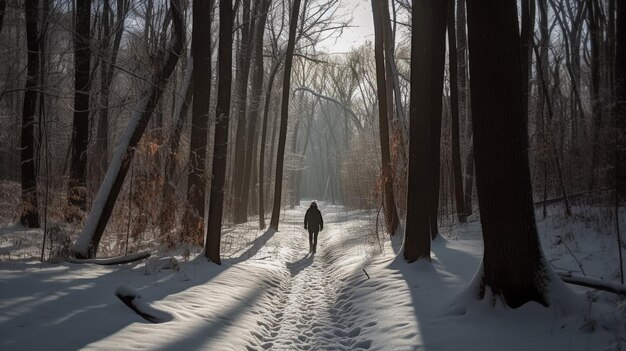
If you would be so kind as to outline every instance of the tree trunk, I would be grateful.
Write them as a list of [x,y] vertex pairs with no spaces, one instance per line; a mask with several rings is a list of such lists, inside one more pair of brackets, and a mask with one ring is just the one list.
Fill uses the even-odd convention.
[[183,221],[183,241],[201,245],[204,233],[205,195],[207,184],[206,156],[207,150],[209,117],[210,111],[211,69],[211,15],[212,1],[195,1],[193,5],[192,49],[193,64],[192,83],[194,97],[192,101],[192,121],[189,161],[191,169],[188,174],[187,183],[187,204]]
[[117,18],[113,26],[115,29],[115,34],[111,48],[109,47],[112,25],[110,0],[105,0],[103,6],[103,38],[102,55],[105,59],[100,61],[100,82],[101,86],[100,99],[100,110],[98,122],[95,148],[101,156],[98,157],[96,173],[96,185],[99,187],[108,166],[109,149],[108,144],[109,134],[108,130],[109,108],[110,89],[114,74],[118,54],[124,29],[124,22],[129,10],[129,4],[128,0],[117,0]]
[[389,140],[389,118],[388,114],[385,69],[384,56],[384,36],[382,14],[382,0],[372,0],[372,5],[374,21],[375,43],[375,53],[378,103],[378,110],[382,166],[381,167],[383,191],[383,199],[387,231],[392,235],[396,232],[398,224],[398,217],[393,190],[393,176],[391,166],[391,160]]
[[447,25],[449,56],[450,86],[450,95],[451,127],[450,131],[451,135],[451,151],[454,195],[458,220],[462,223],[466,222],[463,191],[463,178],[460,151],[459,120],[459,105],[458,72],[458,65],[455,20],[455,0],[449,0],[447,12]]
[[223,212],[223,204],[225,188],[226,166],[228,151],[229,117],[230,110],[232,75],[232,41],[233,21],[232,0],[221,0],[219,6],[219,43],[218,54],[219,70],[216,113],[216,119],[212,167],[212,180],[210,193],[209,212],[205,245],[205,256],[211,261],[217,264],[221,264],[220,254],[221,232]]
[[437,218],[432,218],[433,197],[439,197],[438,189],[432,189],[433,183],[439,184],[439,172],[432,169],[434,164],[439,169],[439,137],[434,133],[440,133],[441,111],[445,53],[446,11],[447,1],[436,1],[418,0],[413,2],[412,13],[411,61],[410,122],[409,169],[407,191],[407,206],[404,256],[409,263],[421,259],[430,260],[430,241],[434,234],[433,220],[436,224]]
[[7,3],[6,0],[0,0],[0,33],[2,30],[3,25],[3,21],[6,11],[6,7]]
[[[272,69],[268,78],[263,114],[262,123],[262,131],[260,147],[259,165],[258,169],[259,185],[258,211],[259,213],[259,227],[261,230],[266,228],[265,217],[265,168],[264,170],[265,162],[265,157],[267,133],[268,115],[273,85],[274,80],[279,67],[280,67],[281,58],[279,57]],[[272,155],[270,155],[271,160]]]
[[263,41],[268,10],[271,3],[271,0],[263,0],[259,3],[255,3],[255,10],[253,15],[256,19],[253,31],[253,52],[254,68],[251,85],[251,96],[250,101],[249,114],[247,119],[248,123],[246,142],[247,155],[245,159],[245,163],[243,179],[242,198],[239,219],[243,222],[247,221],[250,195],[250,182],[253,164],[256,160],[256,155],[253,151],[258,135],[256,130],[258,121],[261,103],[263,87],[264,68],[263,61]]
[[163,47],[162,51],[167,53],[162,65],[156,72],[152,80],[151,91],[138,102],[125,130],[122,134],[103,182],[88,217],[85,225],[74,246],[74,255],[78,258],[92,258],[96,255],[100,241],[112,212],[128,171],[132,163],[136,148],[161,97],[168,80],[182,52],[184,43],[184,25],[181,10],[180,0],[170,0],[170,9],[173,13],[173,22],[174,32],[168,49]]
[[616,103],[615,108],[616,134],[616,173],[618,201],[622,203],[626,200],[626,3],[623,1],[617,1],[616,32],[615,82],[616,84],[615,91],[615,99]]
[[91,0],[77,1],[75,16],[74,43],[74,90],[74,111],[72,128],[71,149],[72,149],[68,190],[68,205],[70,209],[66,214],[67,220],[71,222],[80,219],[75,210],[86,211],[86,201],[87,151],[89,135],[89,119],[91,58]]
[[232,206],[233,222],[236,224],[244,223],[247,219],[247,203],[243,202],[244,177],[246,161],[246,157],[252,157],[251,152],[247,149],[246,132],[247,123],[246,116],[246,107],[251,53],[251,32],[254,28],[250,24],[254,22],[250,14],[250,0],[243,0],[243,14],[242,23],[240,27],[241,32],[240,51],[237,62],[235,104],[234,108],[235,116],[237,123],[236,129],[233,170],[232,177]]
[[602,127],[602,117],[600,91],[600,79],[601,66],[600,58],[601,34],[599,23],[600,12],[598,0],[587,0],[588,3],[589,27],[591,42],[591,95],[592,117],[593,140],[592,149],[591,180],[589,186],[589,191],[598,185],[600,175],[599,170],[601,161],[602,145],[600,136]]
[[547,288],[551,273],[545,262],[539,241],[534,214],[527,150],[527,119],[523,112],[523,74],[520,61],[520,36],[516,22],[517,8],[515,0],[504,0],[496,2],[485,0],[468,0],[468,22],[470,53],[470,68],[476,178],[484,243],[484,254],[481,270],[476,276],[479,281],[479,297],[484,298],[488,291],[507,305],[516,308],[531,300],[548,306]]
[[22,114],[21,141],[21,167],[22,201],[20,220],[22,225],[32,228],[37,228],[40,226],[39,217],[39,208],[38,203],[34,133],[35,131],[35,113],[37,105],[37,85],[39,81],[40,54],[38,42],[39,38],[38,21],[39,23],[39,7],[38,2],[28,0],[25,4],[26,30],[27,48],[28,49],[27,60],[27,73]]
[[523,114],[528,117],[529,87],[530,64],[532,55],[532,47],[531,43],[534,33],[534,0],[521,0],[521,29],[520,38],[521,44],[520,48],[521,66],[523,74],[522,79],[523,95],[523,99],[525,102],[523,106]]
[[283,169],[286,138],[288,121],[291,72],[293,58],[293,54],[295,46],[297,25],[299,14],[300,0],[294,0],[290,19],[289,38],[286,52],[284,72],[283,86],[281,108],[281,116],[276,167],[274,199],[270,228],[271,227],[278,231],[278,225],[279,221],[282,196]]

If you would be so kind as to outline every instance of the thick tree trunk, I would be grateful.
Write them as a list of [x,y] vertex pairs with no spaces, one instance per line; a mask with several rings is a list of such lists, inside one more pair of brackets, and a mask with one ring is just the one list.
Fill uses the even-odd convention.
[[22,195],[22,207],[20,217],[20,221],[22,225],[32,228],[37,228],[40,226],[39,217],[39,208],[38,204],[34,131],[35,133],[35,113],[37,105],[37,85],[39,81],[40,54],[38,42],[39,38],[38,21],[39,23],[39,7],[38,2],[32,1],[27,1],[25,5],[26,29],[26,36],[28,53],[27,56],[27,76],[26,80],[22,114],[21,139],[21,173]]
[[68,221],[74,221],[79,219],[74,208],[86,211],[86,202],[87,150],[89,138],[89,123],[91,56],[91,0],[85,0],[76,2],[74,38],[74,90],[74,112],[72,128],[70,173],[68,187],[68,204],[70,208],[66,216]]
[[219,70],[216,115],[212,169],[212,180],[210,193],[209,214],[205,244],[205,255],[210,261],[221,265],[220,250],[224,195],[225,190],[226,166],[228,150],[229,119],[231,96],[232,72],[232,41],[233,21],[232,0],[221,0],[219,6],[219,43],[218,54]]
[[[430,240],[436,233],[436,210],[432,219],[434,197],[438,197],[439,169],[439,136],[440,132],[443,82],[445,53],[446,11],[447,1],[432,2],[427,0],[417,0],[413,2],[412,15],[411,66],[410,119],[409,172],[407,191],[407,206],[404,256],[409,263],[421,259],[430,260]],[[436,183],[437,189],[431,188]],[[431,169],[434,165],[438,170]]]
[[210,15],[213,1],[197,1],[193,3],[192,51],[193,63],[192,83],[194,97],[192,101],[192,121],[189,161],[191,169],[188,174],[187,183],[187,204],[183,220],[183,241],[190,242],[202,246],[202,239],[204,235],[205,195],[207,184],[206,156],[207,150],[210,107],[211,73],[211,24]]
[[468,22],[470,53],[470,68],[476,178],[484,243],[484,256],[480,272],[475,277],[480,280],[478,296],[483,299],[488,291],[496,297],[500,297],[506,305],[516,308],[532,300],[548,306],[547,288],[551,273],[545,262],[539,241],[534,214],[527,150],[527,119],[523,112],[523,74],[520,61],[520,36],[516,22],[517,8],[515,0],[504,0],[496,2],[485,0],[468,0]]
[[393,176],[391,166],[391,159],[389,139],[389,123],[387,94],[386,89],[387,87],[385,74],[384,51],[384,35],[382,15],[382,0],[372,0],[375,37],[375,53],[377,85],[379,128],[382,166],[381,167],[381,179],[383,187],[383,202],[385,211],[386,227],[388,232],[392,235],[396,232],[399,220],[395,203],[393,188]]
[[249,112],[247,120],[248,124],[246,140],[246,150],[248,150],[245,162],[243,180],[242,197],[240,213],[238,218],[244,222],[247,221],[248,211],[250,204],[250,181],[252,173],[252,167],[256,160],[255,145],[258,139],[257,126],[261,104],[263,85],[264,68],[263,61],[263,41],[268,10],[271,3],[271,0],[263,0],[259,3],[255,3],[255,10],[253,15],[256,19],[253,31],[253,52],[254,68],[251,85],[251,94]]
[[283,170],[285,147],[288,121],[291,72],[293,58],[293,54],[295,46],[297,25],[301,0],[294,0],[290,17],[289,39],[286,52],[284,72],[283,87],[281,107],[281,116],[276,167],[274,198],[270,227],[278,231],[282,195]]
[[232,175],[232,208],[233,222],[236,224],[244,223],[247,219],[247,203],[243,202],[244,198],[243,194],[246,159],[252,156],[250,150],[247,149],[246,132],[247,127],[246,110],[248,86],[251,56],[251,45],[252,33],[254,21],[250,15],[250,0],[242,0],[243,11],[242,22],[240,28],[241,32],[240,51],[237,62],[235,104],[234,108],[235,116],[237,123],[236,129],[233,170]]
[[466,222],[463,191],[463,179],[460,149],[459,122],[459,111],[458,66],[455,20],[455,0],[449,0],[447,12],[447,26],[449,54],[450,88],[451,127],[450,131],[451,135],[451,155],[454,196],[458,220],[462,223]]
[[183,49],[184,41],[184,25],[181,10],[180,0],[170,0],[170,9],[173,13],[173,22],[174,32],[168,49],[162,49],[167,53],[162,65],[155,73],[149,94],[139,101],[127,126],[120,139],[105,177],[88,217],[85,225],[74,246],[74,255],[78,258],[92,258],[96,255],[100,241],[112,212],[128,171],[132,163],[136,148],[146,128],[154,110],[160,101],[163,91]]

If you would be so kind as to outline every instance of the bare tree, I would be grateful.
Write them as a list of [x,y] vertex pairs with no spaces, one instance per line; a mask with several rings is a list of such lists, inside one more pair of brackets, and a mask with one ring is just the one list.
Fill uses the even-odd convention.
[[204,233],[205,196],[207,175],[206,174],[206,156],[208,137],[208,128],[210,108],[211,72],[211,26],[210,15],[213,1],[195,1],[193,6],[192,55],[194,64],[192,78],[194,98],[192,102],[191,136],[189,153],[190,167],[187,182],[187,205],[183,221],[183,239],[200,244]]
[[27,1],[25,5],[26,28],[27,50],[28,48],[27,61],[27,77],[26,81],[22,114],[21,143],[21,171],[22,193],[22,205],[20,221],[24,225],[33,228],[38,228],[40,224],[39,219],[39,208],[38,204],[35,150],[35,114],[37,103],[37,86],[41,72],[39,70],[40,65],[39,40],[39,32],[38,28],[39,18],[39,6],[37,1]]
[[[87,150],[89,139],[89,115],[91,80],[91,0],[77,1],[74,17],[75,18],[74,39],[74,112],[71,138],[71,154],[70,171],[68,187],[68,206],[85,211],[86,207]],[[76,220],[75,211],[69,210],[67,220],[72,221]]]
[[421,259],[430,260],[430,242],[436,230],[432,225],[438,218],[431,218],[433,197],[438,197],[438,191],[432,190],[433,178],[438,182],[438,172],[432,170],[433,158],[437,158],[436,164],[439,169],[439,138],[434,134],[439,132],[436,125],[440,125],[445,55],[446,11],[447,1],[432,2],[425,0],[413,1],[412,13],[411,68],[409,169],[408,182],[404,256],[409,263]]
[[468,29],[469,33],[472,110],[478,198],[485,250],[480,273],[476,275],[477,294],[482,299],[488,290],[495,296],[501,298],[508,306],[516,308],[531,300],[548,306],[548,282],[552,276],[543,256],[535,222],[527,150],[527,117],[523,113],[523,74],[520,61],[520,38],[517,23],[517,6],[515,0],[493,2],[486,0],[468,0]]
[[289,109],[290,82],[291,78],[291,70],[296,39],[296,32],[299,14],[301,0],[294,0],[290,17],[289,37],[286,52],[284,71],[282,99],[281,106],[281,116],[276,166],[274,200],[271,220],[269,226],[278,231],[282,193],[283,171],[284,158]]
[[384,37],[382,0],[372,0],[372,5],[374,22],[376,73],[378,101],[378,109],[382,166],[381,167],[381,179],[383,191],[383,200],[387,230],[392,235],[396,232],[398,225],[398,217],[393,190],[393,176],[391,170],[391,162],[389,138],[389,119],[387,86],[386,80],[393,78],[385,76]]
[[93,258],[96,254],[105,228],[112,213],[114,206],[134,157],[137,146],[147,126],[149,121],[161,98],[165,87],[172,72],[183,50],[184,40],[184,20],[181,10],[180,0],[170,0],[170,11],[172,11],[172,19],[173,35],[168,47],[160,50],[166,54],[154,74],[149,92],[138,102],[126,128],[123,133],[117,146],[107,173],[92,207],[85,225],[74,246],[74,255],[78,258]]
[[220,64],[219,68],[216,116],[212,169],[212,180],[210,194],[209,213],[205,245],[205,256],[214,263],[221,264],[220,249],[223,214],[223,204],[225,188],[226,166],[228,151],[229,120],[231,96],[232,72],[232,43],[233,13],[231,0],[221,0],[219,6],[219,21],[220,19],[218,58]]

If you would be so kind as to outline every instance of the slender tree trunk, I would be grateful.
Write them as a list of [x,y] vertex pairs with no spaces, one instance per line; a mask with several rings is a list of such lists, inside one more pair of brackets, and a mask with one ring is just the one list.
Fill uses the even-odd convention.
[[100,96],[100,112],[98,122],[96,140],[96,149],[101,156],[98,157],[95,182],[99,187],[108,166],[109,152],[108,142],[109,136],[108,128],[110,88],[113,78],[118,54],[124,29],[124,22],[129,9],[129,4],[128,0],[117,0],[117,18],[114,24],[115,34],[111,48],[109,44],[111,34],[112,25],[110,0],[105,0],[103,6],[103,45],[101,54],[105,59],[100,62],[101,67],[100,76],[101,89]]
[[245,161],[242,189],[242,197],[239,220],[247,221],[248,210],[250,205],[250,182],[253,164],[256,160],[256,153],[253,152],[254,146],[257,141],[257,125],[261,104],[263,85],[264,68],[263,61],[263,41],[268,10],[271,3],[271,0],[263,0],[259,3],[255,3],[255,10],[253,15],[256,19],[253,31],[253,49],[254,70],[252,76],[250,105],[249,110],[246,144],[247,155]]
[[0,0],[0,33],[2,30],[4,17],[6,12],[6,8],[7,2],[6,0]]
[[[258,209],[259,213],[259,227],[261,230],[266,228],[265,217],[265,183],[269,184],[270,180],[271,179],[265,180],[265,157],[267,133],[267,129],[269,108],[274,80],[281,62],[281,57],[279,57],[272,69],[268,78],[265,99],[262,121],[262,131],[260,147],[259,165],[258,169],[259,187]],[[273,158],[273,153],[271,153],[270,160]]]
[[[74,43],[74,90],[74,112],[72,128],[71,149],[72,149],[68,190],[68,207],[86,211],[86,204],[87,150],[89,138],[89,120],[91,57],[91,0],[77,1],[75,16]],[[69,210],[66,216],[68,221],[80,220],[75,210]]]
[[450,87],[451,129],[451,150],[454,196],[458,220],[462,223],[466,222],[463,191],[463,178],[460,151],[459,120],[459,105],[458,72],[457,44],[456,40],[455,17],[455,0],[449,0],[447,12],[447,26],[449,54]]
[[551,274],[542,253],[535,222],[527,149],[527,118],[523,113],[523,74],[520,61],[520,43],[519,30],[516,23],[517,9],[516,0],[505,0],[494,2],[486,0],[468,0],[468,19],[472,108],[477,186],[484,243],[484,256],[480,272],[476,275],[479,298],[484,298],[488,291],[507,305],[516,308],[531,300],[548,306],[547,291]]
[[599,22],[600,12],[598,0],[587,0],[588,4],[589,24],[589,28],[591,40],[591,94],[592,116],[593,141],[592,148],[591,180],[589,186],[589,190],[595,188],[599,181],[599,171],[602,149],[602,145],[600,136],[602,128],[602,110],[600,93],[601,67],[600,59],[601,33]]
[[[410,122],[409,173],[407,191],[407,206],[404,256],[409,263],[421,259],[430,260],[430,242],[434,234],[433,219],[436,225],[437,218],[432,218],[433,197],[439,197],[438,189],[432,189],[433,183],[439,183],[439,172],[432,169],[434,164],[439,169],[439,136],[433,134],[440,133],[441,111],[445,53],[446,11],[447,1],[416,0],[413,3],[412,14],[411,64]],[[433,182],[433,177],[438,177]]]
[[195,1],[193,5],[192,53],[193,61],[193,67],[192,82],[194,98],[192,102],[192,121],[189,161],[191,168],[188,174],[187,183],[187,205],[183,221],[183,241],[189,242],[201,245],[204,232],[205,198],[207,183],[206,157],[207,149],[210,107],[211,73],[211,15],[212,1]]
[[224,193],[226,189],[225,184],[228,148],[229,119],[231,96],[232,72],[232,43],[233,21],[232,0],[221,0],[219,6],[220,17],[218,59],[220,69],[219,70],[216,115],[212,169],[212,179],[210,195],[209,214],[205,244],[205,256],[211,261],[217,264],[221,264],[220,251]]
[[35,141],[34,137],[35,129],[35,113],[37,105],[37,85],[39,81],[40,55],[38,42],[39,38],[39,32],[38,28],[39,18],[39,6],[37,1],[28,1],[25,3],[26,33],[27,47],[28,51],[27,58],[27,76],[26,80],[22,114],[21,141],[21,172],[22,194],[22,206],[20,217],[20,221],[22,225],[32,228],[36,228],[40,227],[37,188],[35,149]]
[[382,166],[381,167],[383,191],[383,199],[387,231],[392,235],[396,232],[398,224],[398,216],[393,191],[393,176],[391,166],[391,160],[389,138],[389,118],[388,114],[385,70],[384,55],[384,36],[382,16],[382,0],[372,0],[373,15],[374,19],[376,75],[377,79],[378,110]]
[[74,255],[78,258],[92,258],[96,255],[102,235],[114,208],[116,201],[134,157],[136,148],[146,128],[154,110],[157,107],[169,78],[182,52],[184,43],[184,25],[181,10],[180,0],[170,0],[170,9],[173,13],[173,26],[174,32],[168,49],[162,47],[162,51],[167,53],[162,65],[157,69],[152,81],[150,92],[138,102],[131,118],[125,130],[122,135],[114,153],[112,161],[88,217],[85,225],[74,246]]
[[615,91],[615,99],[616,103],[615,108],[616,134],[616,172],[618,203],[626,201],[626,3],[623,1],[617,1],[616,32],[615,82],[616,84]]
[[236,77],[236,90],[234,111],[237,124],[236,129],[233,170],[232,175],[232,188],[233,192],[232,201],[232,206],[233,222],[236,224],[244,223],[247,219],[247,203],[243,202],[244,177],[246,161],[246,157],[252,157],[248,149],[247,151],[246,131],[247,127],[246,112],[247,95],[251,56],[251,42],[253,26],[253,21],[250,15],[250,0],[242,0],[243,12],[242,23],[240,27],[241,32],[240,51],[238,57]]
[[274,194],[274,201],[270,226],[276,230],[278,229],[282,196],[283,169],[285,148],[288,120],[291,71],[296,38],[296,32],[301,0],[294,0],[290,17],[289,39],[286,52],[284,72],[283,87],[281,107],[281,119],[278,144],[278,149],[276,165],[275,187]]

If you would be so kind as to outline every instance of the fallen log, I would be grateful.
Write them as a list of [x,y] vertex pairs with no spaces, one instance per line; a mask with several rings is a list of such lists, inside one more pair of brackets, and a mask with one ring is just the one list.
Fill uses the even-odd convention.
[[89,263],[101,265],[116,265],[130,263],[145,259],[151,256],[151,251],[144,251],[138,253],[122,256],[106,258],[80,259],[69,257],[65,261],[78,264]]
[[582,286],[599,290],[610,292],[622,296],[626,296],[626,286],[619,284],[611,283],[596,279],[585,277],[575,276],[570,273],[561,272],[557,272],[560,278],[565,282],[570,284]]

